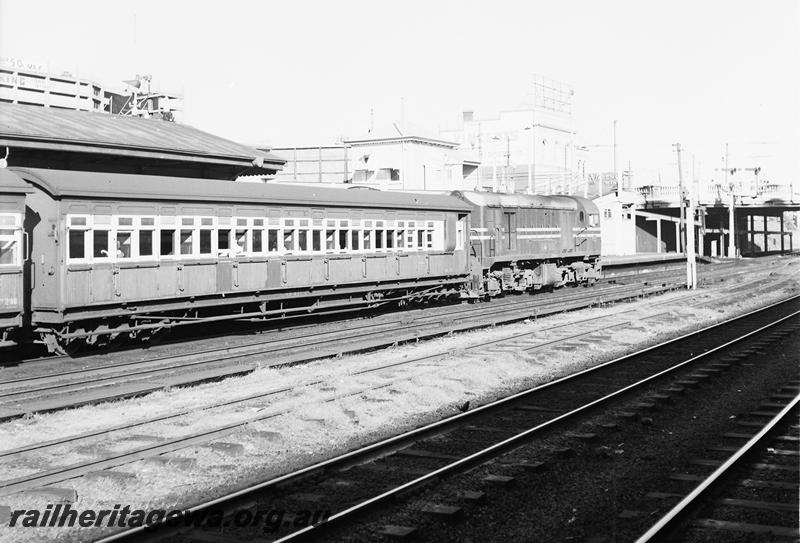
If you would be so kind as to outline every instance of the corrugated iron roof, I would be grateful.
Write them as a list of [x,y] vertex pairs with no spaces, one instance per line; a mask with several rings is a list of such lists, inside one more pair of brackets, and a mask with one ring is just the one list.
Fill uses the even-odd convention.
[[251,203],[284,205],[352,207],[452,211],[468,211],[469,207],[462,201],[449,195],[390,192],[371,190],[344,190],[330,187],[289,185],[276,183],[250,183],[162,176],[24,168],[9,168],[22,178],[40,186],[55,196],[62,197],[110,198],[115,199],[198,201],[226,203]]
[[187,125],[155,119],[122,116],[105,113],[66,110],[14,104],[0,103],[0,145],[34,148],[45,150],[71,151],[197,162],[260,167],[271,170],[281,169],[285,161],[277,156],[210,134]]

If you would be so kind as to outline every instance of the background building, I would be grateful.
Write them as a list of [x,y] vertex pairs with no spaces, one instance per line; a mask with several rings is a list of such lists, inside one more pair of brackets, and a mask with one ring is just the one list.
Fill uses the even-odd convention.
[[572,98],[574,93],[571,86],[536,76],[533,81],[533,93],[529,104],[523,107],[502,111],[495,117],[476,117],[473,111],[464,111],[458,128],[441,131],[441,137],[458,142],[462,149],[476,154],[481,166],[478,173],[480,186],[485,190],[504,192],[524,192],[536,194],[583,194],[585,185],[585,148],[575,145],[575,124],[572,114]]
[[169,120],[179,120],[183,105],[183,99],[180,95],[151,91],[150,85],[151,79],[150,75],[137,76],[121,85],[119,90],[112,90],[102,83],[74,76],[70,72],[52,73],[47,63],[14,57],[0,57],[0,102],[24,105],[83,111],[95,111],[145,117],[156,116]]
[[273,178],[276,182],[303,183],[339,183],[363,185],[386,190],[404,190],[408,191],[431,190],[439,191],[472,190],[476,188],[478,162],[459,148],[458,143],[418,136],[397,136],[346,140],[338,145],[311,147],[276,147],[268,150],[287,160],[286,167]]

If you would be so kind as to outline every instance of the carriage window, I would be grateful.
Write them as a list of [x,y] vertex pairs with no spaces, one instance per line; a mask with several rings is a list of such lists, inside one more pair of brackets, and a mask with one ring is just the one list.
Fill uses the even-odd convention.
[[256,230],[253,230],[252,235],[252,252],[257,253],[263,253],[263,231],[259,229]]
[[16,231],[13,229],[0,229],[0,265],[13,265],[17,263]]
[[131,257],[132,236],[132,232],[117,232],[116,241],[117,245],[116,252],[116,258],[124,258],[126,259]]
[[206,229],[201,229],[199,232],[199,250],[200,254],[211,254],[212,250],[211,244],[212,238],[212,230]]
[[[405,230],[401,229],[397,231],[397,247],[400,249],[404,248],[405,244]],[[399,223],[400,226],[402,226],[402,223]]]
[[345,229],[341,229],[339,232],[339,250],[346,250],[348,247],[348,237],[349,239],[348,233],[349,231]]
[[153,230],[139,230],[139,256],[153,256]]
[[[238,229],[235,231],[234,246],[234,253],[238,255],[247,252],[248,248],[247,246],[248,238],[248,230],[244,229]],[[241,220],[241,219],[237,221],[237,225]]]
[[285,229],[283,237],[283,245],[285,250],[290,252],[295,251],[295,229]]
[[303,252],[308,250],[308,230],[303,229],[298,231],[298,242],[299,246],[298,250]]
[[330,251],[336,249],[336,230],[326,230],[326,250]]
[[218,232],[218,253],[224,252],[228,253],[230,249],[230,229],[219,229]]
[[356,251],[360,251],[359,242],[359,234],[358,230],[352,230],[351,233],[351,247],[350,245],[351,250]]
[[70,230],[69,231],[69,259],[81,259],[85,258],[85,231],[81,230]]
[[192,255],[193,235],[193,230],[180,230],[180,253],[183,255]]
[[95,230],[93,233],[93,256],[96,258],[106,258],[110,255],[108,251],[109,245],[109,230]]
[[371,250],[372,246],[372,231],[370,230],[364,230],[363,237],[363,250],[367,251]]
[[374,235],[375,249],[383,249],[384,245],[384,229],[376,229]]
[[267,238],[268,252],[276,252],[279,250],[278,245],[278,236],[279,234],[277,230],[271,229],[268,232]]
[[174,242],[175,230],[160,230],[160,256],[171,256],[175,254]]
[[312,239],[312,251],[321,251],[322,243],[322,230],[313,230],[312,233],[313,238]]
[[194,225],[194,218],[192,217],[183,217],[181,221],[181,225],[186,226],[190,226]]

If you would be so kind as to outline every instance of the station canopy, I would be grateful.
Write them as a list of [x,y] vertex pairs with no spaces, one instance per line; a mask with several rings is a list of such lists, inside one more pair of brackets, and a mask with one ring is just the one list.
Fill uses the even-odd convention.
[[8,162],[10,166],[144,174],[232,180],[242,175],[271,175],[283,168],[285,160],[275,155],[213,135],[187,125],[158,119],[114,115],[107,113],[68,110],[16,104],[0,103],[0,154],[5,155],[5,147],[9,150]]

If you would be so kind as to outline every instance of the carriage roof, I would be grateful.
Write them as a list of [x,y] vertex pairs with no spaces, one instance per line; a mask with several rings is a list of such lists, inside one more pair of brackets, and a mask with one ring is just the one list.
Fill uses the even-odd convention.
[[249,203],[304,206],[320,206],[452,211],[468,212],[469,208],[464,202],[449,195],[378,191],[374,190],[354,190],[317,186],[301,186],[276,183],[252,183],[146,175],[25,168],[13,168],[17,174],[57,197],[70,197],[91,199],[170,200],[230,203]]

